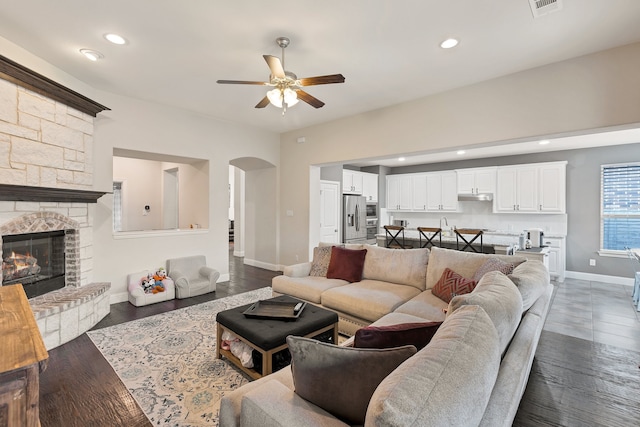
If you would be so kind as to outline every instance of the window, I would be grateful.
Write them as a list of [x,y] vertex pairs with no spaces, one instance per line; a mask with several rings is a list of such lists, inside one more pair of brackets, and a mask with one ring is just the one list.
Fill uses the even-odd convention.
[[605,251],[624,251],[626,247],[640,248],[640,162],[632,164],[603,165],[601,173],[601,198],[602,202],[601,211],[601,249]]

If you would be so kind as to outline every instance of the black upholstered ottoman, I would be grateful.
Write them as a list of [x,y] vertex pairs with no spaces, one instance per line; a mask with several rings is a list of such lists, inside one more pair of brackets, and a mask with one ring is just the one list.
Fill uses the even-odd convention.
[[[286,336],[291,335],[316,338],[322,336],[328,338],[322,340],[336,344],[338,337],[338,315],[331,311],[307,303],[299,317],[293,321],[251,318],[247,317],[242,313],[253,304],[250,304],[217,313],[217,335],[216,358],[223,356],[254,379],[270,374],[273,370],[273,355],[281,351],[287,349]],[[243,367],[240,361],[229,351],[221,348],[222,334],[226,329],[261,354],[261,369],[251,369]],[[272,301],[295,302],[303,302],[295,298],[284,295],[268,300]]]

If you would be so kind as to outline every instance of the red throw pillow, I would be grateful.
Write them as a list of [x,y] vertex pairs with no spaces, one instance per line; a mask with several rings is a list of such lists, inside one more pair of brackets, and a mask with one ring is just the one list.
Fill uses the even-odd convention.
[[354,343],[354,347],[359,348],[392,348],[407,345],[414,345],[418,351],[423,348],[429,343],[441,324],[443,322],[420,322],[418,323],[408,323],[384,326],[371,326],[360,329],[356,331]]
[[356,282],[361,281],[365,257],[367,250],[365,249],[357,250],[347,249],[336,246],[333,246],[331,252],[331,256],[328,267],[326,277],[332,279],[341,279],[350,282]]
[[446,268],[438,281],[432,289],[432,294],[449,303],[454,296],[457,295],[469,293],[474,289],[477,283],[475,280],[465,278],[457,273],[448,268]]

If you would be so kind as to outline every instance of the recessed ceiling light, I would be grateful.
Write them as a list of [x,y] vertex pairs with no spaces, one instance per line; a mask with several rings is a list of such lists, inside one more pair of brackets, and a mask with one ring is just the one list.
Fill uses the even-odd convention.
[[105,57],[103,54],[97,51],[89,49],[80,49],[80,53],[82,53],[85,57],[94,62]]
[[539,141],[539,144],[542,145],[546,145],[550,143],[550,141],[548,140],[543,140]]
[[444,49],[449,49],[454,47],[458,45],[459,41],[457,39],[451,38],[449,38],[440,43],[440,47]]
[[119,45],[123,45],[127,43],[127,40],[121,36],[117,34],[111,33],[109,33],[104,35],[105,39],[112,43]]
[[457,153],[458,155],[462,155],[466,153],[465,150],[458,150]]
[[398,161],[402,162],[406,160],[405,157],[400,157],[399,156]]

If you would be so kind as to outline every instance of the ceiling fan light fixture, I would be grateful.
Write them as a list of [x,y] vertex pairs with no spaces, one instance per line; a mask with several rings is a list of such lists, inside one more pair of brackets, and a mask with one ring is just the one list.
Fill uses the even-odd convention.
[[267,97],[272,105],[278,108],[282,108],[283,104],[283,97],[284,99],[284,103],[288,106],[286,107],[291,107],[298,103],[297,95],[295,91],[289,88],[283,90],[279,88],[275,88],[267,92]]

